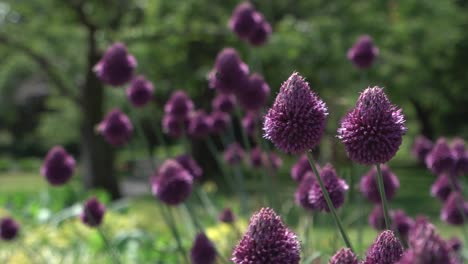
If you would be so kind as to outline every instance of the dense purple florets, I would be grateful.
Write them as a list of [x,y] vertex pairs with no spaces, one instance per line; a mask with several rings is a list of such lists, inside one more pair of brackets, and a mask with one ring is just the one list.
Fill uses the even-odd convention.
[[87,225],[91,227],[95,227],[101,225],[102,222],[105,214],[106,209],[104,205],[97,200],[97,198],[93,197],[86,201],[84,205],[83,210],[80,216],[82,222]]
[[393,232],[389,230],[386,230],[379,234],[378,238],[374,242],[368,250],[364,264],[393,264],[397,262],[401,257],[403,253],[403,246]]
[[309,194],[311,189],[316,183],[316,177],[312,171],[308,171],[310,172],[305,173],[301,180],[295,193],[295,199],[296,203],[305,209],[312,210],[317,209],[314,204],[311,203],[309,198]]
[[177,205],[183,202],[188,198],[191,193],[192,189],[193,179],[189,172],[182,167],[177,161],[173,160],[166,160],[159,168],[156,175],[152,177],[151,183],[152,185],[152,193],[157,197],[163,202],[169,205]]
[[118,109],[114,109],[108,113],[98,126],[98,130],[104,137],[108,143],[114,146],[121,146],[127,143],[132,135],[133,131],[133,126],[129,118],[122,112]]
[[280,216],[276,215],[272,209],[267,208],[263,208],[253,216],[250,220],[249,226],[247,231],[234,249],[233,255],[231,260],[236,264],[249,264],[253,263],[258,264],[298,264],[300,260],[300,244],[295,234],[286,227],[282,221]]
[[248,38],[248,41],[251,45],[256,46],[260,46],[266,43],[272,32],[272,30],[271,26],[269,22],[265,20],[264,16],[257,12],[254,14],[255,22],[256,20],[255,26],[253,30]]
[[453,156],[450,148],[446,139],[444,138],[439,138],[436,142],[432,149],[425,159],[426,165],[434,174],[438,175],[444,172],[453,173],[453,168],[455,164],[455,160]]
[[119,86],[124,84],[128,82],[132,79],[134,70],[137,65],[137,63],[134,57],[128,53],[127,48],[123,43],[115,43],[109,47],[100,61],[95,65],[94,70],[100,80],[110,85],[115,86]]
[[431,188],[431,192],[432,196],[439,198],[441,201],[445,201],[452,192],[453,191],[453,187],[455,187],[455,190],[459,191],[460,189],[460,185],[457,179],[454,177],[446,173],[442,173],[442,174],[438,176],[437,180],[434,183]]
[[204,233],[200,233],[196,235],[190,254],[191,262],[193,264],[211,264],[215,263],[217,252],[215,247],[213,244]]
[[349,60],[350,60],[354,63],[356,67],[363,69],[368,68],[371,66],[375,59],[379,54],[379,49],[375,46],[371,37],[367,35],[362,35],[357,41],[352,48],[348,50],[347,56]]
[[256,21],[254,16],[255,12],[255,8],[248,2],[243,2],[235,8],[229,21],[229,25],[230,29],[236,33],[240,38],[247,38],[252,33],[255,28]]
[[175,160],[186,170],[193,176],[194,180],[198,180],[202,177],[203,171],[199,165],[197,163],[191,156],[187,154],[183,154],[176,157]]
[[50,149],[45,158],[43,164],[41,168],[41,173],[51,185],[57,186],[62,185],[68,182],[73,175],[76,163],[73,157],[67,153],[65,149],[61,146],[56,146]]
[[7,241],[12,240],[17,237],[20,227],[18,223],[13,219],[9,217],[5,217],[0,220],[0,238]]
[[357,257],[350,249],[346,248],[342,248],[330,259],[329,264],[357,264],[359,263]]
[[327,109],[325,104],[315,93],[311,91],[307,82],[297,73],[293,73],[286,82],[283,83],[273,105],[266,114],[263,128],[266,138],[272,141],[278,148],[287,153],[298,154],[312,149],[318,144],[324,132],[327,113]]
[[385,163],[391,159],[397,152],[402,142],[402,136],[406,133],[405,120],[401,110],[390,103],[382,88],[375,87],[373,88],[368,88],[362,92],[357,102],[356,107],[352,110],[342,119],[340,128],[338,130],[338,136],[343,143],[349,158],[358,163],[366,165],[381,163]]
[[238,101],[241,106],[245,109],[249,111],[257,111],[261,109],[265,104],[267,100],[270,93],[270,88],[261,75],[257,74],[252,74],[249,78],[247,85],[244,89],[239,90],[237,94]]
[[[322,178],[325,188],[328,192],[333,205],[336,209],[342,206],[345,200],[346,192],[349,187],[345,181],[337,176],[335,169],[329,164],[328,164],[322,168],[320,172],[320,177]],[[309,192],[309,201],[311,205],[319,211],[323,211],[330,212],[330,209],[327,204],[325,198],[318,182],[314,183]]]
[[236,103],[236,99],[234,95],[230,94],[219,94],[213,99],[212,103],[212,107],[213,111],[218,111],[228,113],[232,112],[234,110]]
[[235,216],[233,212],[230,208],[226,208],[219,214],[218,218],[221,222],[226,223],[233,223],[235,220]]
[[441,219],[449,224],[454,225],[463,225],[465,221],[468,217],[468,203],[465,202],[460,192],[452,192],[449,196],[445,202],[443,207],[441,211]]
[[142,76],[138,76],[132,80],[131,85],[128,87],[126,91],[127,97],[133,106],[137,107],[141,107],[145,105],[152,100],[153,95],[154,91],[154,88],[151,82],[147,80]]
[[[372,168],[368,173],[361,178],[360,189],[364,196],[370,201],[374,203],[380,203],[381,199],[378,187],[377,178],[377,168]],[[385,192],[386,196],[389,200],[393,198],[400,185],[399,181],[396,175],[392,172],[388,166],[382,164],[381,169]]]
[[173,118],[179,121],[182,120],[186,120],[189,116],[189,114],[193,111],[194,107],[193,101],[191,100],[185,92],[181,90],[177,90],[172,93],[170,97],[166,103],[164,107],[164,111],[166,115],[170,115]]
[[413,156],[417,158],[420,162],[424,163],[427,155],[432,149],[433,145],[433,142],[427,138],[421,135],[417,137],[416,138],[412,146],[411,152]]
[[199,139],[208,136],[211,131],[212,127],[212,121],[211,117],[206,114],[205,112],[200,110],[201,111],[192,112],[189,118],[188,133],[189,136],[195,138]]
[[211,133],[218,134],[219,134],[225,131],[229,126],[231,122],[231,120],[230,115],[225,112],[218,111],[214,111],[216,112],[211,113],[210,117],[211,119]]
[[210,87],[213,88],[222,93],[234,93],[236,94],[247,86],[248,82],[249,69],[247,65],[242,61],[238,54],[236,50],[232,48],[225,48],[218,54],[215,62],[215,66],[214,71],[210,72],[209,77]]
[[223,157],[226,162],[231,165],[237,164],[241,162],[244,156],[244,151],[241,146],[237,143],[233,143],[229,145],[224,152]]
[[463,139],[459,138],[455,138],[452,142],[452,154],[454,158],[455,162],[454,167],[454,174],[457,175],[463,175],[468,173],[468,150],[465,149],[465,142]]

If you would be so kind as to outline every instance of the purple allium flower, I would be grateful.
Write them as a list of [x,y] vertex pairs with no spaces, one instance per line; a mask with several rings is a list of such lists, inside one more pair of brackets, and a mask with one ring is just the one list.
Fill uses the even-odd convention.
[[62,146],[55,146],[49,150],[45,158],[42,166],[40,170],[42,174],[51,185],[56,186],[62,185],[68,182],[73,175],[76,163],[74,158],[69,154],[66,151]]
[[261,75],[254,73],[249,77],[248,84],[245,88],[240,90],[236,93],[239,104],[244,108],[249,111],[257,111],[261,109],[265,104],[267,100],[270,93],[270,88]]
[[312,149],[318,144],[324,132],[327,113],[327,108],[325,104],[310,88],[308,84],[299,74],[295,72],[282,85],[273,105],[269,110],[265,117],[264,126],[265,137],[273,142],[278,148],[287,153],[298,154]]
[[238,54],[236,50],[232,48],[225,48],[218,54],[216,60],[215,64],[215,68],[209,75],[210,87],[217,89],[220,93],[236,93],[243,89],[247,85],[248,81],[249,68],[241,59]]
[[211,113],[210,117],[211,119],[211,133],[218,134],[219,134],[226,130],[229,126],[231,122],[231,120],[230,115],[225,112],[218,111],[214,111],[216,112]]
[[176,117],[172,115],[167,115],[167,114],[163,116],[162,123],[163,132],[169,135],[174,138],[178,138],[182,136],[185,132],[185,131],[189,124],[189,122],[188,118],[183,120],[181,120]]
[[[370,201],[374,203],[380,203],[381,199],[378,187],[377,178],[377,169],[374,167],[365,175],[361,178],[360,189],[364,196]],[[385,194],[388,200],[391,200],[394,196],[397,190],[400,186],[399,180],[396,175],[392,172],[388,166],[382,164],[381,169],[385,192]]]
[[229,145],[224,152],[223,156],[225,161],[229,164],[232,165],[237,164],[241,162],[244,156],[244,151],[241,146],[237,143],[233,143]]
[[463,139],[459,138],[455,138],[452,142],[452,154],[455,160],[454,169],[455,176],[456,175],[462,175],[468,173],[468,150],[465,149],[465,143]]
[[273,152],[269,152],[271,153],[267,153],[265,158],[267,159],[268,164],[273,170],[277,170],[282,166],[283,162],[280,156]]
[[15,239],[20,229],[20,227],[18,223],[13,219],[9,217],[5,217],[0,220],[0,238],[3,240],[9,241]]
[[114,109],[109,112],[97,127],[98,131],[103,135],[106,141],[110,144],[114,146],[121,146],[127,143],[132,135],[133,131],[133,127],[131,122],[129,118],[122,112],[118,109]]
[[416,138],[412,146],[411,152],[415,158],[416,157],[420,162],[424,163],[427,155],[431,150],[433,146],[433,142],[427,138],[421,135],[417,137]]
[[280,263],[289,264],[298,264],[300,260],[300,244],[295,234],[285,226],[280,217],[270,208],[262,208],[259,212],[255,213],[250,220],[249,226],[247,231],[234,249],[232,260],[235,264],[245,264],[249,263],[264,264]]
[[260,46],[266,43],[272,32],[272,30],[271,26],[260,13],[256,12],[254,13],[255,23],[256,21],[255,26],[248,38],[248,41],[251,45],[256,46]]
[[456,237],[453,237],[446,241],[446,242],[449,248],[453,251],[458,252],[462,247],[463,243],[460,239]]
[[104,55],[99,62],[95,65],[94,70],[100,80],[110,85],[115,86],[119,86],[124,84],[128,82],[132,79],[134,70],[137,65],[136,59],[128,53],[127,48],[123,43],[115,43],[106,50]]
[[169,205],[177,205],[183,202],[188,198],[192,191],[193,179],[189,172],[182,167],[177,161],[169,159],[162,164],[157,171],[156,175],[152,177],[151,181],[152,187],[152,193],[157,197],[163,202]]
[[172,93],[170,97],[166,103],[164,107],[164,110],[166,115],[170,115],[174,118],[180,121],[181,120],[186,120],[191,112],[193,111],[194,107],[194,106],[193,102],[185,92],[181,90],[177,90]]
[[236,103],[236,99],[234,95],[232,94],[224,94],[220,93],[213,99],[212,104],[212,108],[214,111],[218,111],[228,113],[232,112],[234,110]]
[[86,201],[84,205],[83,210],[80,216],[82,222],[87,225],[91,227],[95,227],[100,226],[102,222],[105,214],[106,208],[103,204],[98,201],[97,198],[93,197]]
[[439,175],[437,179],[434,183],[431,188],[431,192],[432,196],[439,198],[441,201],[445,201],[452,192],[453,191],[453,187],[451,186],[454,186],[456,191],[458,191],[461,189],[458,180],[452,176],[446,173],[443,173]]
[[432,149],[425,159],[426,165],[434,174],[438,175],[444,172],[453,173],[453,168],[455,164],[455,160],[453,156],[450,148],[445,138],[439,138],[436,142]]
[[375,229],[379,231],[384,230],[386,226],[383,209],[382,208],[380,205],[376,205],[369,215],[368,218],[369,225]]
[[309,194],[312,188],[317,182],[316,178],[313,172],[309,171],[304,174],[304,175],[301,180],[295,193],[295,199],[296,203],[305,209],[312,210],[313,210],[317,209],[315,205],[311,203],[309,198]]
[[361,94],[357,102],[356,107],[352,110],[342,119],[340,128],[338,130],[338,136],[343,143],[349,158],[354,161],[361,164],[368,165],[387,162],[396,154],[402,142],[402,136],[406,133],[405,120],[401,110],[391,103],[385,94],[382,88],[377,87],[365,89]]
[[194,113],[193,111],[189,117],[188,134],[191,137],[199,139],[208,136],[211,131],[212,127],[212,121],[211,117],[207,115],[204,111],[200,110],[195,112]]
[[222,222],[225,223],[233,223],[235,220],[235,216],[233,212],[230,208],[225,208],[219,215],[218,219]]
[[467,217],[468,219],[468,204],[464,201],[463,197],[460,192],[452,192],[447,199],[441,211],[441,219],[449,224],[454,225],[463,225]]
[[194,180],[198,180],[202,178],[203,170],[191,156],[187,154],[183,154],[178,156],[175,159],[183,169],[187,170],[193,177]]
[[217,254],[216,248],[206,235],[203,233],[198,233],[195,239],[190,253],[191,261],[192,264],[211,264],[215,263],[216,258]]
[[330,259],[329,264],[357,264],[359,263],[357,257],[350,249],[346,248],[342,248]]
[[249,136],[254,137],[258,126],[258,114],[253,112],[248,112],[242,119],[241,123],[242,127]]
[[[342,206],[345,200],[345,195],[349,187],[345,181],[337,176],[335,169],[329,164],[322,168],[320,172],[320,176],[322,179],[325,187],[328,192],[333,205],[337,209]],[[309,195],[309,201],[317,210],[322,211],[330,212],[330,209],[327,204],[322,191],[318,182],[316,182],[311,188]]]
[[401,210],[390,211],[390,215],[392,226],[392,230],[393,230],[397,231],[401,238],[405,240],[407,239],[408,235],[409,232],[414,225],[414,220],[410,217],[402,210],[400,209]]
[[132,80],[131,85],[127,88],[126,93],[129,100],[133,106],[137,107],[141,107],[145,105],[152,100],[153,95],[154,91],[154,88],[152,83],[144,78],[144,76],[138,76]]
[[397,262],[401,257],[403,253],[403,247],[398,239],[392,231],[386,230],[379,234],[377,238],[368,250],[364,264],[393,264]]
[[235,8],[229,21],[229,28],[238,35],[241,39],[247,38],[254,30],[256,25],[255,16],[254,18],[255,11],[254,7],[248,2],[243,2]]
[[312,172],[312,169],[308,160],[307,155],[303,154],[297,162],[292,166],[291,171],[291,176],[293,180],[297,182],[301,182],[303,178],[304,175],[308,172]]
[[252,166],[258,168],[264,165],[263,157],[263,153],[260,148],[260,147],[257,146],[253,148],[250,153],[250,162]]
[[375,59],[379,54],[379,49],[375,46],[371,37],[367,35],[362,35],[356,42],[350,50],[349,48],[347,55],[348,59],[352,61],[356,67],[363,69],[369,68],[371,66]]

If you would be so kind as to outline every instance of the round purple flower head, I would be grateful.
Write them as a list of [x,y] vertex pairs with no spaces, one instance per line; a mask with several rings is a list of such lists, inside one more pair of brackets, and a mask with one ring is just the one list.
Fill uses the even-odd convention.
[[256,46],[260,46],[266,43],[272,32],[272,30],[271,26],[259,12],[255,12],[254,14],[255,22],[255,26],[248,38],[248,41],[251,45]]
[[179,164],[183,168],[189,172],[193,177],[194,180],[198,180],[201,179],[203,172],[201,168],[197,163],[190,155],[184,154],[176,157],[175,159]]
[[98,126],[98,130],[104,137],[106,141],[110,144],[114,146],[122,146],[128,142],[133,132],[133,127],[131,122],[129,118],[122,112],[118,109],[113,109],[108,113]]
[[368,165],[387,162],[396,154],[402,142],[402,137],[406,133],[405,120],[401,110],[391,104],[384,92],[383,88],[375,87],[365,89],[361,94],[357,102],[356,107],[352,110],[342,119],[340,128],[338,130],[338,138],[340,138],[344,145],[349,158],[354,161],[364,165]]
[[229,28],[234,32],[242,39],[247,38],[252,33],[255,28],[256,24],[255,17],[254,18],[255,11],[254,7],[248,2],[243,2],[235,8],[229,21]]
[[413,228],[414,224],[414,220],[410,217],[402,210],[400,209],[401,210],[390,211],[390,215],[392,226],[392,230],[396,230],[401,237],[401,238],[406,240],[408,236],[409,231]]
[[298,186],[298,187],[295,193],[295,199],[296,203],[305,209],[309,210],[313,210],[317,209],[315,205],[311,203],[309,198],[309,194],[312,188],[316,183],[316,179],[315,174],[311,171],[309,171],[303,176],[301,181]]
[[342,248],[330,259],[329,264],[357,264],[359,263],[357,257],[350,249],[346,248]]
[[312,169],[308,160],[307,156],[304,153],[297,162],[292,166],[291,171],[291,176],[293,180],[297,182],[301,182],[303,178],[304,175],[308,172],[312,172]]
[[127,48],[123,43],[115,43],[108,48],[104,55],[99,62],[95,65],[94,70],[100,80],[110,85],[115,86],[119,86],[124,84],[128,82],[132,79],[134,70],[137,65],[136,59],[128,53]]
[[282,166],[283,162],[280,156],[277,154],[273,152],[269,152],[271,153],[267,153],[265,159],[266,159],[268,164],[273,170],[277,170]]
[[56,186],[62,185],[68,182],[73,175],[76,163],[73,157],[69,154],[66,151],[62,146],[55,146],[49,150],[45,158],[42,166],[40,170],[42,174],[51,185]]
[[[360,189],[364,196],[370,201],[374,203],[380,203],[381,199],[378,187],[377,180],[377,171],[375,167],[374,167],[365,175],[361,178]],[[392,199],[400,186],[399,180],[396,175],[392,172],[388,166],[382,164],[381,169],[384,185],[385,193],[388,200]]]
[[263,154],[261,150],[258,146],[257,146],[253,148],[250,153],[250,162],[253,167],[258,168],[264,165],[263,158]]
[[382,207],[380,205],[376,205],[369,215],[368,218],[369,225],[375,229],[381,231],[379,230],[384,230],[386,226],[385,223],[384,215]]
[[15,238],[16,238],[20,228],[19,224],[13,219],[9,217],[5,217],[0,220],[0,238],[3,240],[9,241],[14,239]]
[[364,264],[393,264],[397,262],[401,257],[403,253],[403,247],[398,239],[392,231],[386,230],[379,234],[377,238],[368,250]]
[[212,108],[214,111],[218,111],[228,113],[232,112],[234,110],[236,103],[236,99],[234,95],[230,94],[224,94],[220,93],[213,99],[212,104]]
[[430,152],[426,157],[425,161],[427,166],[434,174],[438,175],[444,172],[453,173],[453,168],[455,164],[455,160],[452,154],[452,152],[445,138],[439,138]]
[[229,126],[231,122],[231,120],[230,116],[226,112],[216,111],[210,114],[211,121],[211,133],[215,134],[219,134],[225,131]]
[[166,115],[171,115],[173,119],[174,118],[179,121],[182,120],[186,120],[191,112],[193,111],[194,106],[193,102],[184,91],[180,90],[177,90],[172,93],[170,97],[166,103],[164,107],[164,110]]
[[192,264],[214,264],[216,259],[217,252],[215,247],[211,241],[209,239],[204,233],[198,233],[195,238],[190,254]]
[[267,100],[270,93],[270,88],[261,75],[255,73],[250,76],[246,88],[242,89],[237,92],[237,98],[240,105],[244,108],[249,111],[257,111],[261,109],[265,104]]
[[242,119],[241,123],[242,127],[247,134],[252,137],[254,137],[258,126],[258,114],[254,112],[248,112]]
[[236,50],[232,48],[225,48],[218,54],[215,63],[215,68],[209,75],[210,87],[217,89],[220,93],[236,93],[243,89],[247,85],[248,81],[249,68],[241,59],[238,54]]
[[348,50],[347,58],[353,62],[356,67],[363,69],[369,68],[371,66],[375,59],[379,54],[379,49],[375,46],[371,37],[367,35],[362,35],[357,41],[352,48]]
[[[345,181],[337,176],[335,169],[329,164],[327,164],[322,168],[320,172],[320,176],[324,183],[325,187],[328,192],[333,205],[337,209],[342,206],[345,200],[345,195],[349,187]],[[322,211],[330,212],[330,208],[328,206],[326,202],[322,191],[318,182],[316,182],[310,190],[309,195],[309,201],[317,210]]]
[[205,112],[200,110],[192,113],[189,118],[188,135],[194,138],[200,139],[206,137],[211,132],[212,126],[212,121],[211,117],[206,114]]
[[265,133],[264,137],[272,141],[278,148],[287,153],[298,154],[312,149],[318,144],[323,134],[325,127],[325,120],[328,113],[325,103],[311,90],[308,83],[296,72],[291,75],[287,81],[283,83],[273,105],[266,114],[263,129]]
[[229,164],[232,165],[237,164],[241,162],[244,156],[244,151],[241,146],[237,143],[233,143],[229,145],[224,152],[223,156],[225,161]]
[[450,249],[457,252],[462,248],[463,244],[463,243],[460,239],[456,237],[453,237],[448,240],[447,239],[447,244]]
[[411,152],[415,158],[416,157],[420,162],[424,163],[427,155],[431,150],[433,146],[433,145],[432,141],[425,137],[421,135],[415,139],[415,140],[412,146]]
[[175,116],[167,114],[163,116],[162,123],[162,128],[164,133],[169,135],[174,138],[178,138],[182,136],[185,132],[185,131],[189,124],[189,122],[188,118],[186,119],[181,120]]
[[465,148],[465,143],[463,139],[459,138],[455,138],[452,142],[452,154],[455,160],[454,171],[455,175],[463,175],[468,173],[468,152]]
[[132,80],[131,85],[127,88],[126,93],[129,100],[133,106],[137,107],[141,107],[145,105],[152,100],[153,95],[154,91],[154,88],[152,83],[144,78],[144,76],[138,76]]
[[[431,192],[432,196],[439,198],[442,201],[446,201],[448,197],[452,192],[453,191],[453,187],[455,187],[455,191],[457,191],[461,190],[460,184],[456,178],[450,179],[453,177],[446,173],[441,173],[443,174],[439,175],[437,179],[431,188]],[[452,180],[453,184],[451,182]]]
[[93,197],[86,201],[84,205],[83,210],[80,216],[82,222],[87,225],[91,227],[96,227],[102,224],[106,209],[104,205],[97,200],[97,198]]
[[233,223],[235,220],[235,216],[233,212],[230,208],[225,208],[219,215],[218,219],[222,222],[225,223]]
[[152,188],[152,193],[157,197],[163,202],[169,205],[177,205],[183,202],[188,198],[192,191],[193,179],[189,172],[182,167],[177,161],[169,159],[164,162],[159,168],[155,176],[153,176],[151,180]]
[[463,225],[465,221],[464,221],[468,216],[468,204],[464,200],[462,195],[458,192],[452,192],[449,196],[444,205],[441,211],[441,219],[449,224],[454,225]]
[[281,264],[298,264],[300,260],[300,244],[295,234],[285,226],[280,217],[270,208],[262,208],[259,212],[255,213],[250,220],[249,226],[247,231],[234,249],[233,255],[231,260],[236,264],[245,264],[249,263],[264,264],[270,264],[274,263]]

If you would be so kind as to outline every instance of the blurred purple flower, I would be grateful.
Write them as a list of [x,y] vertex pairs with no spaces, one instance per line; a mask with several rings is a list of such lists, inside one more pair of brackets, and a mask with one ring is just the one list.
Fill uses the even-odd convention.
[[212,127],[212,121],[211,117],[207,115],[204,111],[200,110],[199,111],[193,112],[189,115],[188,135],[193,138],[199,139],[208,136],[211,131]]
[[0,220],[0,238],[3,240],[8,241],[12,240],[16,238],[19,232],[20,228],[20,226],[13,218],[9,217],[5,217]]
[[51,185],[56,186],[62,185],[68,182],[73,175],[76,164],[75,159],[69,154],[66,151],[62,146],[55,146],[49,150],[45,158],[42,166],[40,170],[42,174]]
[[[336,209],[340,208],[343,204],[345,200],[346,191],[350,188],[345,181],[337,176],[335,169],[329,164],[327,164],[321,169],[320,173],[320,177],[322,178],[325,188],[328,192],[333,205]],[[330,208],[328,206],[326,202],[322,191],[318,182],[318,180],[311,188],[309,194],[309,201],[317,210],[322,211],[330,212]]]
[[200,180],[204,171],[201,168],[197,163],[190,155],[186,154],[178,155],[175,159],[179,164],[184,169],[190,173],[190,175],[192,175],[194,180]]
[[173,118],[179,121],[187,119],[194,108],[193,102],[185,92],[181,90],[175,90],[171,95],[164,107],[164,111],[166,115],[170,115],[172,119]]
[[296,203],[305,209],[310,210],[314,210],[318,208],[315,205],[311,203],[309,198],[309,194],[312,188],[316,183],[316,178],[312,171],[307,171],[304,175],[301,180],[295,193],[295,199]]
[[448,248],[449,248],[453,251],[457,252],[461,250],[463,245],[463,243],[460,239],[456,237],[453,237],[446,241]]
[[465,219],[468,218],[468,203],[464,201],[463,197],[460,192],[452,192],[449,196],[445,202],[443,207],[441,211],[441,219],[449,224],[454,225],[462,225],[465,223]]
[[386,226],[385,221],[383,210],[381,206],[379,205],[375,205],[373,210],[371,212],[368,217],[368,221],[370,226],[379,231],[384,230]]
[[264,132],[264,137],[272,141],[277,148],[287,153],[298,154],[313,149],[319,142],[324,132],[327,113],[327,109],[325,104],[310,88],[308,84],[299,74],[295,72],[282,85],[273,105],[266,114],[263,128]]
[[407,240],[408,235],[410,230],[413,228],[414,224],[414,220],[406,214],[403,210],[399,209],[400,210],[390,211],[390,216],[392,224],[392,230],[397,231],[400,236],[403,240]]
[[259,118],[258,119],[258,114],[253,112],[249,112],[242,118],[242,122],[241,120],[242,127],[247,134],[248,135],[252,137],[255,137],[256,130],[258,126]]
[[212,101],[212,107],[213,111],[218,111],[222,112],[229,113],[233,111],[236,105],[236,99],[234,95],[232,94],[225,94],[219,93]]
[[348,50],[347,58],[353,62],[355,66],[361,69],[365,69],[370,67],[376,58],[379,54],[379,49],[375,46],[371,37],[367,35],[364,35],[359,37],[359,38],[352,48]]
[[120,86],[128,82],[132,79],[134,70],[137,65],[136,59],[128,53],[127,48],[123,43],[117,43],[119,42],[113,44],[108,48],[103,56],[99,62],[95,65],[94,70],[101,81],[110,85],[115,86]]
[[265,105],[267,100],[270,93],[270,88],[261,75],[255,73],[250,76],[246,87],[240,90],[236,93],[238,101],[241,106],[248,111],[257,111],[261,109]]
[[431,192],[432,196],[439,198],[441,201],[445,201],[452,192],[453,191],[453,187],[451,186],[454,186],[456,191],[458,191],[461,189],[458,180],[452,176],[446,173],[443,173],[439,175],[437,179],[434,183],[431,188]]
[[159,168],[156,173],[156,175],[152,177],[151,181],[152,187],[152,193],[157,197],[163,202],[169,205],[177,205],[183,202],[188,198],[192,191],[193,179],[189,172],[182,167],[177,161],[169,159],[164,162]]
[[96,197],[92,197],[86,201],[83,207],[83,210],[80,216],[81,221],[85,224],[91,227],[95,227],[100,226],[102,222],[106,211],[106,207],[101,203],[98,201]]
[[218,54],[215,63],[215,67],[213,71],[209,73],[209,77],[210,87],[215,89],[221,93],[237,93],[241,90],[244,89],[248,82],[249,69],[247,65],[241,59],[238,54],[236,50],[232,48],[225,48]]
[[359,264],[357,257],[349,248],[342,248],[330,259],[329,264]]
[[391,159],[397,152],[402,142],[402,137],[406,133],[405,120],[401,110],[399,109],[389,101],[382,88],[376,87],[365,89],[361,94],[357,102],[356,107],[352,110],[342,119],[340,128],[338,130],[338,136],[343,143],[349,158],[358,163],[366,165],[385,163]]
[[214,264],[216,259],[217,252],[215,247],[211,241],[209,239],[204,233],[198,233],[195,238],[190,254],[191,262],[193,264]]
[[174,138],[178,138],[184,135],[185,131],[188,127],[189,122],[188,118],[183,120],[181,120],[178,118],[172,115],[167,115],[167,114],[163,116],[162,123],[163,132],[169,135]]
[[413,156],[417,158],[420,162],[424,163],[427,155],[431,150],[433,146],[433,142],[427,138],[421,135],[417,137],[416,138],[412,146],[411,152]]
[[260,147],[257,146],[253,148],[250,153],[250,163],[253,167],[258,168],[264,165],[263,157],[263,153],[260,148]]
[[218,218],[221,222],[226,223],[233,223],[235,220],[235,216],[233,212],[230,208],[224,208],[222,212],[220,213]]
[[210,132],[214,134],[220,134],[225,131],[229,127],[231,123],[231,119],[230,115],[224,112],[218,111],[214,111],[216,112],[211,113],[210,117],[211,119],[211,130]]
[[122,112],[118,109],[112,109],[98,125],[97,129],[99,133],[103,135],[106,141],[110,144],[114,146],[122,146],[128,142],[133,133],[133,126],[129,118]]
[[223,156],[225,161],[230,165],[234,165],[240,163],[242,160],[244,156],[244,151],[241,146],[237,143],[233,143],[229,145],[224,152]]
[[255,8],[248,2],[241,3],[235,8],[229,21],[229,28],[239,36],[239,38],[244,39],[251,35],[251,34],[255,28],[256,24],[255,18],[254,16],[255,12]]
[[301,182],[304,176],[307,172],[312,172],[312,169],[308,160],[307,156],[304,154],[303,154],[296,163],[292,166],[291,171],[291,176],[293,180],[297,182]]
[[401,257],[403,253],[403,247],[398,239],[392,231],[386,230],[379,234],[377,238],[368,250],[364,264],[393,264],[397,262]]
[[270,23],[268,23],[265,19],[263,15],[258,12],[255,12],[254,15],[255,24],[254,28],[248,38],[248,42],[252,45],[255,46],[260,46],[266,43],[272,33],[272,29]]
[[269,152],[271,153],[265,153],[268,165],[274,170],[277,170],[282,166],[283,162],[280,156],[274,152]]
[[[378,188],[377,179],[377,169],[374,167],[366,174],[361,178],[360,189],[364,196],[370,201],[374,203],[380,203],[381,201],[380,193]],[[400,185],[398,178],[390,169],[388,166],[382,164],[381,169],[385,192],[385,194],[388,200],[391,200],[394,196],[397,190],[399,189]]]
[[465,147],[465,142],[463,139],[459,138],[455,138],[452,142],[452,154],[454,158],[455,162],[454,167],[454,171],[455,175],[463,175],[468,173],[468,151]]
[[132,80],[131,85],[127,88],[126,93],[129,100],[133,106],[137,107],[141,107],[145,105],[152,100],[153,95],[154,91],[154,88],[152,83],[144,78],[144,76],[138,76]]
[[445,138],[439,138],[436,142],[432,149],[426,157],[425,161],[427,166],[434,174],[438,175],[444,172],[453,173],[453,169],[455,164],[455,160],[453,156],[450,148]]

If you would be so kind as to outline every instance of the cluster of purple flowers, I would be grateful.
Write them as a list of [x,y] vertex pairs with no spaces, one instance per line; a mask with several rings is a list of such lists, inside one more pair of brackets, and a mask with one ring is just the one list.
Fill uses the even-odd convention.
[[260,46],[266,43],[268,39],[272,32],[271,26],[261,13],[255,10],[251,3],[247,2],[243,2],[235,8],[229,21],[229,28],[238,35],[239,38],[245,40],[249,43],[254,46]]

